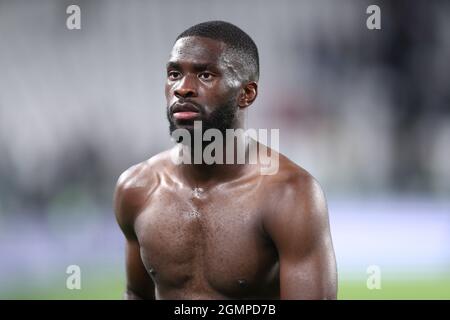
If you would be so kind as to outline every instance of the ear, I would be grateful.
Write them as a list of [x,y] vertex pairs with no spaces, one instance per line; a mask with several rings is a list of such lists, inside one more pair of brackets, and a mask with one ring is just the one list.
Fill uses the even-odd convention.
[[257,96],[257,94],[258,86],[256,82],[252,81],[253,82],[249,82],[241,89],[241,93],[239,97],[239,102],[238,104],[240,108],[245,108],[249,106],[253,103]]

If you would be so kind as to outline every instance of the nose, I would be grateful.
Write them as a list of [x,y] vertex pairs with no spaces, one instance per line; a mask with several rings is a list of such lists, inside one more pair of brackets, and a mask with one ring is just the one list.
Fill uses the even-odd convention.
[[195,86],[195,81],[191,79],[192,78],[188,75],[187,75],[179,82],[179,86],[175,89],[174,93],[177,98],[185,98],[196,97],[197,95],[197,90]]

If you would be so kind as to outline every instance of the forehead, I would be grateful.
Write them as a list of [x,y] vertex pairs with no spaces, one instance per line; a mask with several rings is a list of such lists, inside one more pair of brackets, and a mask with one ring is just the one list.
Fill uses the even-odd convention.
[[169,61],[173,62],[200,63],[218,64],[225,50],[225,45],[223,42],[208,38],[202,37],[193,36],[182,38],[176,41],[171,51]]

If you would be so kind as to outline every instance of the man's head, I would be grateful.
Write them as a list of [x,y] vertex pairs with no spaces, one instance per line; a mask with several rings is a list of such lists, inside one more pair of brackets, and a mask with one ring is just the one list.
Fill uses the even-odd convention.
[[257,95],[257,83],[259,76],[259,60],[257,48],[252,39],[243,31],[230,23],[219,21],[211,21],[195,25],[185,31],[178,36],[171,52],[167,68],[166,97],[168,106],[167,113],[170,124],[170,131],[180,128],[192,130],[194,121],[202,121],[203,130],[215,127],[223,132],[227,129],[242,127],[244,118],[243,110],[253,103]]

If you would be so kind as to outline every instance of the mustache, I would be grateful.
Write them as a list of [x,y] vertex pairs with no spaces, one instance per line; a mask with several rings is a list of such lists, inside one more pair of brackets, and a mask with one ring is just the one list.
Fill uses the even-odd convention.
[[204,114],[204,107],[201,105],[189,99],[180,99],[176,101],[171,105],[170,104],[169,110],[170,114],[173,114],[174,110],[177,105],[185,104],[189,104],[194,106],[194,107],[198,109],[198,111],[202,114]]

